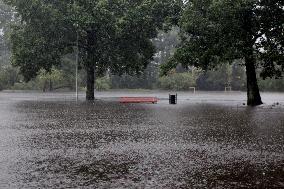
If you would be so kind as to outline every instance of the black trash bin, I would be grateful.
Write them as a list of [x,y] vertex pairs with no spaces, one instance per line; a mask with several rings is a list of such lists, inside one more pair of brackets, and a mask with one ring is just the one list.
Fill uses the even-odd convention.
[[169,104],[177,104],[177,94],[174,95],[170,94],[169,95]]

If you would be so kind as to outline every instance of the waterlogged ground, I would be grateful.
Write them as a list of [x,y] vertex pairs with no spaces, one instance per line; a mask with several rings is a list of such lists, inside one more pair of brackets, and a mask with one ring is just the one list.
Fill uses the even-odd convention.
[[[284,188],[284,93],[266,93],[262,95],[264,101],[268,104],[255,108],[248,108],[244,106],[245,100],[245,93],[179,93],[179,104],[175,106],[168,105],[167,93],[144,92],[143,94],[137,92],[124,94],[120,92],[97,93],[98,100],[93,103],[84,103],[82,94],[78,103],[74,102],[74,96],[70,93],[43,94],[39,93],[0,93],[0,188],[139,188],[175,189],[180,188]],[[157,105],[147,104],[119,104],[115,96],[156,96],[162,99]]]

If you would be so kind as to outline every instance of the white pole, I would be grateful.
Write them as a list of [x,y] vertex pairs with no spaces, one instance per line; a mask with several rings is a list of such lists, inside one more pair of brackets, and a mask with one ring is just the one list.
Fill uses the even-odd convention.
[[[75,78],[76,82],[75,80],[76,84],[76,102],[78,102],[78,67],[79,51],[79,37],[78,28],[78,24],[76,24],[76,80]],[[74,1],[74,5],[76,5],[76,0]],[[77,15],[78,14],[74,15],[77,16]]]
[[76,47],[76,101],[78,101],[78,65],[79,53],[79,49],[78,45],[79,37],[78,32],[77,30],[77,34]]

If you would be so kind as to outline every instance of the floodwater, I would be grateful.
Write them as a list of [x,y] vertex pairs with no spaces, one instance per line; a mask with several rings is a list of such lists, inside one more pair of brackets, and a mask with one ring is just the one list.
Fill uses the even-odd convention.
[[[156,188],[160,189],[211,188],[284,188],[284,93],[266,93],[262,95],[264,101],[268,104],[255,108],[249,108],[243,105],[246,97],[244,93],[179,93],[179,105],[168,105],[167,97],[168,93],[158,92],[131,92],[127,93],[113,92],[97,93],[98,100],[92,103],[83,102],[83,94],[80,94],[80,101],[75,103],[73,93],[17,93],[1,92],[0,97],[0,188],[131,188]],[[157,96],[162,100],[157,104],[119,104],[116,99],[120,96]]]

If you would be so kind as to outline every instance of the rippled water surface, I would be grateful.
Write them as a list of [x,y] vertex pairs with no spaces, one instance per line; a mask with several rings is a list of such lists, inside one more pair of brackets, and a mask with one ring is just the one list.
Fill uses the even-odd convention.
[[[264,100],[268,104],[255,108],[248,108],[243,105],[245,98],[245,93],[204,93],[200,94],[182,93],[179,97],[179,104],[175,106],[168,105],[167,93],[135,93],[123,94],[118,92],[112,93],[97,93],[99,100],[91,103],[84,102],[82,93],[80,102],[76,103],[71,93],[42,94],[30,93],[7,93],[0,93],[0,188],[159,188],[163,189],[194,188],[284,188],[284,93],[263,94]],[[119,96],[158,96],[161,100],[157,105],[147,104],[119,104],[115,98]]]

